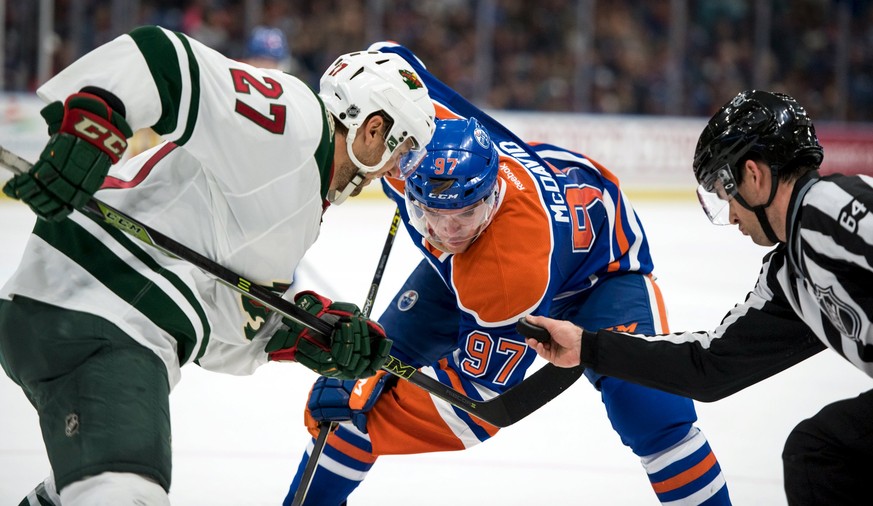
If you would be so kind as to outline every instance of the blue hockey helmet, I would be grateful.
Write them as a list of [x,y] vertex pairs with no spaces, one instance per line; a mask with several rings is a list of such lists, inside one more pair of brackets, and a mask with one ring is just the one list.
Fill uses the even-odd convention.
[[499,155],[487,131],[475,118],[443,120],[437,122],[434,135],[427,147],[427,154],[417,170],[407,178],[405,188],[407,208],[411,223],[431,244],[444,251],[455,253],[467,248],[490,222],[497,202]]
[[488,133],[475,118],[442,120],[437,122],[435,132],[427,149],[427,154],[419,167],[406,181],[406,194],[408,198],[434,209],[459,209],[472,205],[485,198],[493,191],[497,179],[498,155]]
[[264,26],[258,26],[253,28],[247,44],[246,57],[248,59],[271,60],[277,62],[285,62],[290,59],[290,53],[289,48],[285,34],[281,29]]

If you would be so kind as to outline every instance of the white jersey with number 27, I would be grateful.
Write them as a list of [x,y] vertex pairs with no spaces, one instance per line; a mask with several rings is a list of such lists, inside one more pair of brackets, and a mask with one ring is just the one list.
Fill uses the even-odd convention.
[[[99,87],[121,99],[127,121],[134,130],[149,126],[168,141],[112,168],[97,198],[258,284],[283,290],[290,282],[298,262],[317,237],[332,168],[333,128],[317,95],[301,81],[280,71],[260,69],[229,59],[184,35],[155,27],[144,27],[122,36],[89,53],[39,88],[38,95],[48,102],[60,100],[87,87]],[[264,311],[187,262],[166,255],[106,225],[77,213],[57,224],[38,221],[19,268],[0,292],[0,297],[25,296],[46,303],[103,317],[164,359],[172,386],[178,381],[180,365],[195,360],[203,367],[233,374],[249,374],[267,360],[262,337],[251,340],[263,322]]]

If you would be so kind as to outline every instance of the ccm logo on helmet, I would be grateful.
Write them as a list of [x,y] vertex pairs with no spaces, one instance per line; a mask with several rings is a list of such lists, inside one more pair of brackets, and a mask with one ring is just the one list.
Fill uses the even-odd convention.
[[433,199],[446,200],[457,199],[459,195],[455,194],[438,194],[430,192],[429,191],[428,196],[428,197]]

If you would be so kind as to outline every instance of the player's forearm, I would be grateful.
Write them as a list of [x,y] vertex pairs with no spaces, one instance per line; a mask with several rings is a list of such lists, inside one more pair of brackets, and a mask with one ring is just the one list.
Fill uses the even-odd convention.
[[794,337],[786,335],[761,338],[751,334],[739,334],[735,332],[719,337],[706,333],[687,333],[648,337],[601,330],[596,332],[583,331],[581,353],[582,364],[601,374],[616,377],[665,391],[707,402],[719,400],[790,367],[822,350],[823,345],[801,332]]
[[657,340],[666,336],[644,337],[602,330],[597,332],[584,331],[582,336],[581,357],[582,364],[598,373],[623,379],[661,390],[705,401],[717,400],[743,388],[737,384],[737,371],[723,369],[719,364],[710,368],[709,363],[719,359],[712,356],[697,343],[676,344]]

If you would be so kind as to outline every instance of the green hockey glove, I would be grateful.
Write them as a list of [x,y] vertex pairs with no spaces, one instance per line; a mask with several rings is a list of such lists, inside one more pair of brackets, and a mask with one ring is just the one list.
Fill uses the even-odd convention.
[[50,138],[39,159],[27,173],[17,175],[7,182],[2,191],[7,195],[25,201],[39,217],[51,221],[60,221],[74,209],[81,208],[100,187],[111,165],[119,161],[127,147],[127,140],[133,133],[122,115],[112,109],[102,98],[90,93],[80,92],[70,96],[63,105],[59,102],[53,102],[40,111],[49,126]]
[[331,324],[333,328],[329,344],[323,342],[310,330],[287,318],[283,320],[284,325],[272,336],[265,349],[271,360],[296,361],[323,376],[345,379],[369,377],[381,369],[388,357],[392,341],[386,338],[384,331],[379,324],[363,316],[357,306],[350,303],[334,302],[313,292],[305,291],[295,295],[295,302],[299,307]]

